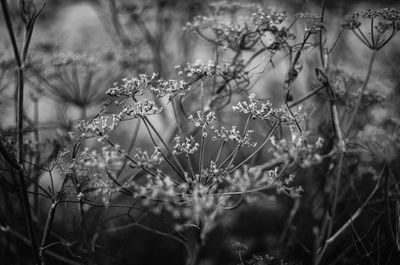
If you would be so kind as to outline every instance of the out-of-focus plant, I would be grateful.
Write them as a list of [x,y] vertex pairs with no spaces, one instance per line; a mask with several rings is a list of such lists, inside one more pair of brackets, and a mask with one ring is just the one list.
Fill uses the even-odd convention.
[[86,117],[86,113],[89,108],[97,105],[105,100],[105,92],[109,86],[113,83],[113,78],[119,78],[114,75],[117,65],[114,61],[104,61],[99,55],[97,58],[84,55],[74,54],[69,55],[61,54],[49,59],[45,58],[41,64],[37,64],[29,70],[33,78],[39,82],[39,92],[53,99],[58,103],[68,106],[74,106],[80,110],[82,118]]
[[[372,52],[365,79],[350,76],[328,60],[333,48],[323,39],[328,29],[325,22],[324,1],[321,14],[301,13],[291,19],[286,13],[251,4],[236,2],[217,2],[210,6],[211,16],[196,16],[185,29],[210,44],[216,57],[175,66],[175,78],[169,78],[161,59],[168,54],[161,47],[164,34],[158,27],[152,35],[143,18],[147,7],[142,10],[125,2],[119,5],[113,0],[108,2],[113,26],[125,52],[135,48],[133,40],[129,38],[120,19],[124,15],[142,31],[152,52],[153,69],[114,83],[113,69],[126,70],[83,57],[65,56],[43,60],[42,68],[33,63],[25,68],[29,41],[38,12],[30,1],[21,1],[22,18],[27,28],[26,41],[20,55],[11,23],[6,1],[1,0],[18,72],[18,99],[15,103],[18,110],[16,126],[8,131],[2,129],[0,147],[2,169],[8,176],[1,180],[1,189],[7,192],[0,210],[14,213],[0,218],[0,231],[33,248],[33,264],[44,264],[52,258],[67,264],[104,264],[108,262],[101,240],[110,233],[134,227],[171,240],[184,248],[185,264],[200,264],[212,234],[232,213],[268,202],[263,200],[267,194],[273,194],[275,200],[289,205],[282,216],[276,234],[262,254],[253,253],[253,246],[234,243],[241,264],[271,264],[300,258],[290,252],[294,249],[303,253],[304,261],[315,265],[338,262],[354,257],[347,251],[368,243],[370,237],[393,237],[389,249],[394,251],[400,245],[392,226],[399,223],[392,218],[398,211],[398,182],[393,168],[399,152],[398,119],[388,120],[382,128],[368,123],[368,110],[385,102],[386,98],[370,87],[369,83],[376,54],[393,39],[399,25],[399,12],[394,9],[370,10],[357,13],[346,19],[343,28],[351,30]],[[25,70],[45,87],[43,93],[61,103],[78,107],[82,113],[75,129],[53,140],[39,138],[39,124],[37,115],[31,120],[24,112],[23,87]],[[279,104],[258,96],[254,86],[268,67],[275,67],[275,57],[288,61],[280,87],[285,94]],[[294,98],[295,83],[302,72],[306,55],[317,47],[321,63],[316,65],[309,92],[298,98]],[[63,209],[68,205],[69,212],[63,217],[74,219],[76,225],[67,228],[66,222],[57,220],[56,211]],[[129,144],[119,137],[126,126],[121,124],[135,124]],[[12,221],[20,212],[24,214],[29,236]],[[360,223],[359,216],[377,210],[378,216],[371,215],[374,225]],[[16,190],[21,193],[22,207],[12,208]],[[156,15],[165,15],[161,8],[171,2],[156,1]],[[93,117],[86,114],[87,109],[103,102],[100,109]],[[351,234],[356,237],[346,249],[339,247]],[[157,227],[144,220],[143,215],[156,220],[163,226]],[[169,138],[165,124],[174,128],[175,135]],[[361,193],[355,189],[365,183],[369,184]],[[302,30],[296,33],[293,27],[297,22]],[[302,233],[313,239],[303,242]],[[310,220],[301,219],[301,213],[306,213]],[[162,24],[162,19],[157,17],[157,27]],[[16,175],[20,180],[19,186],[14,181]],[[358,230],[365,234],[366,239],[360,237]],[[343,259],[336,260],[338,251]],[[39,208],[39,196],[44,205]],[[381,232],[380,225],[388,229]],[[345,205],[343,212],[337,209]],[[56,172],[59,182],[55,183]],[[94,212],[95,218],[88,218]]]

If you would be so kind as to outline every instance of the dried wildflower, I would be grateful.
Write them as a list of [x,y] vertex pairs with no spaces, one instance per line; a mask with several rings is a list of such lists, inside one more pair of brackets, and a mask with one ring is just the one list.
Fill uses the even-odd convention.
[[105,146],[102,147],[100,152],[97,150],[90,150],[86,148],[82,151],[78,159],[83,163],[84,163],[85,167],[93,169],[102,170],[106,169],[109,170],[119,170],[123,163],[124,156],[118,151],[117,147]]
[[226,179],[230,185],[230,189],[236,191],[240,191],[244,192],[261,187],[274,186],[278,175],[278,167],[273,170],[262,172],[255,170],[249,169],[249,166],[244,166],[243,169],[239,169],[234,172],[229,176]]
[[[287,30],[281,26],[282,22],[287,18],[284,12],[277,12],[270,9],[263,9],[256,5],[252,5],[249,9],[252,13],[251,19],[246,18],[242,18],[242,21],[231,23],[221,14],[217,14],[217,16],[211,17],[198,16],[192,22],[187,24],[186,29],[195,32],[208,41],[212,42],[220,46],[234,50],[248,50],[255,46],[265,32],[269,32],[275,36],[277,41],[280,42],[289,36]],[[232,6],[224,10],[232,12]]]
[[284,124],[288,125],[292,125],[296,124],[300,122],[304,119],[304,114],[302,113],[303,109],[301,105],[300,105],[296,108],[298,109],[292,109],[290,113],[285,105],[280,107],[281,108],[273,109],[273,110],[271,115]]
[[122,109],[122,113],[123,113],[134,118],[144,117],[150,115],[155,115],[160,113],[164,110],[163,109],[162,107],[157,107],[155,103],[146,99],[144,101],[138,102],[133,103],[135,104],[124,106]]
[[193,122],[196,127],[208,128],[213,129],[214,127],[212,124],[213,122],[216,118],[215,113],[211,111],[205,114],[200,111],[197,111],[197,119],[194,118],[193,115],[189,115],[188,119]]
[[122,119],[122,115],[121,114],[115,115],[117,114],[113,114],[111,115],[102,115],[89,121],[85,120],[81,120],[78,124],[78,128],[82,133],[81,137],[85,137],[102,136],[106,135],[107,133],[116,129],[118,125],[120,120]]
[[173,152],[175,154],[179,154],[183,153],[188,154],[192,154],[198,150],[199,144],[195,142],[193,136],[185,137],[186,138],[182,141],[181,137],[177,135],[176,135],[173,140],[174,141]]
[[[393,8],[389,9],[385,8],[386,9],[371,10],[373,9],[365,10],[360,12],[356,12],[346,17],[345,22],[342,26],[345,29],[352,30],[358,39],[368,47],[373,50],[379,50],[387,44],[393,37],[395,33],[399,28],[400,20],[400,11]],[[367,34],[363,32],[364,29],[360,26],[364,23],[366,23],[366,30],[370,32]],[[391,32],[387,34],[387,32]]]
[[350,15],[347,15],[345,18],[345,23],[342,24],[342,27],[345,29],[352,30],[360,27],[361,26],[361,22],[359,20],[359,16],[360,16],[359,12],[356,12]]
[[[227,198],[223,196],[212,196],[216,191],[216,185],[205,185],[201,182],[195,181],[188,183],[176,183],[168,176],[158,174],[155,176],[148,176],[146,184],[136,187],[135,197],[142,198],[143,205],[152,205],[152,210],[157,213],[164,209],[172,213],[175,217],[184,219],[185,224],[197,224],[202,223],[204,226],[203,235],[209,231],[215,223],[215,219],[222,210],[221,206],[223,206],[227,200]],[[163,203],[154,204],[155,201],[160,201]]]
[[126,78],[122,79],[123,84],[113,83],[114,87],[111,88],[106,91],[106,94],[113,97],[133,97],[137,95],[142,95],[146,87],[153,82],[154,82],[157,75],[156,74],[152,74],[151,76],[147,74],[142,74],[137,77],[131,78],[130,79]]
[[283,107],[276,109],[272,108],[272,103],[267,99],[264,104],[258,99],[257,99],[255,94],[251,93],[248,97],[249,98],[249,102],[244,101],[240,102],[235,106],[233,106],[233,110],[241,112],[249,115],[253,120],[258,118],[264,120],[268,120],[272,118],[272,117],[288,125],[293,124],[300,121],[303,117],[299,113],[301,110],[301,106],[297,112],[289,113],[288,112],[287,108]]
[[179,81],[171,79],[169,80],[159,79],[151,84],[150,89],[156,96],[160,98],[165,96],[168,95],[170,100],[176,96],[179,95],[184,96],[191,88],[186,82],[181,80]]
[[200,60],[195,61],[197,62],[191,63],[187,63],[186,66],[182,69],[181,65],[174,68],[178,71],[178,75],[182,76],[182,75],[190,79],[200,79],[200,78],[212,76],[216,74],[220,67],[215,65],[214,61],[210,60],[209,60],[207,64],[205,64]]
[[212,138],[214,141],[219,140],[221,140],[225,142],[230,142],[239,144],[242,146],[251,148],[256,147],[257,143],[251,141],[251,134],[255,131],[251,130],[246,130],[243,137],[241,132],[235,128],[237,127],[232,125],[231,129],[226,129],[226,128],[222,126],[219,130],[215,129],[214,131],[216,135]]
[[257,98],[256,100],[256,96],[253,92],[248,96],[249,102],[249,103],[245,101],[240,102],[235,106],[233,106],[233,110],[241,112],[245,114],[249,114],[254,119],[259,118],[263,120],[269,119],[270,116],[273,110],[272,107],[272,103],[268,100],[264,103],[260,103],[260,102]]
[[261,30],[266,30],[270,31],[277,30],[277,27],[283,23],[287,18],[286,12],[280,12],[269,9],[258,8],[257,12],[253,13],[252,17],[254,24],[262,27]]
[[323,138],[318,138],[315,144],[310,144],[304,140],[306,134],[300,135],[294,127],[295,126],[290,126],[291,138],[291,144],[285,139],[278,140],[274,137],[271,137],[271,141],[272,147],[270,150],[273,154],[275,158],[283,158],[288,163],[291,161],[297,162],[300,166],[305,168],[322,162],[322,157],[318,153],[318,149],[322,148],[323,142]]
[[141,148],[137,148],[136,155],[135,153],[134,158],[138,167],[153,168],[157,167],[158,166],[162,163],[163,159],[163,158],[158,148],[154,148],[154,152],[150,155],[147,151],[143,151]]
[[[80,108],[87,108],[97,104],[106,98],[104,93],[107,89],[107,85],[113,77],[111,73],[115,72],[112,63],[107,64],[103,64],[95,57],[90,57],[86,55],[74,54],[61,54],[47,60],[43,59],[41,63],[37,63],[31,70],[34,77],[46,88],[41,91],[47,96],[65,104],[65,103],[76,106]],[[54,67],[47,67],[51,65]]]
[[325,24],[321,22],[321,16],[316,14],[308,13],[299,13],[297,16],[297,17],[305,22],[305,32],[310,34],[314,34],[324,29],[325,28]]

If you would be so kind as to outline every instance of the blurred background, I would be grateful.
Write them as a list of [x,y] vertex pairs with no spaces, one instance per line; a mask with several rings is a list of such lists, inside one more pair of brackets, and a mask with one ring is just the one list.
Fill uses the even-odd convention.
[[[41,127],[39,138],[49,144],[41,151],[49,157],[56,147],[53,139],[74,129],[78,119],[90,117],[100,110],[105,97],[105,91],[123,78],[136,76],[141,73],[158,73],[160,77],[167,79],[177,77],[175,66],[201,59],[206,62],[215,57],[213,45],[183,29],[196,15],[210,15],[210,0],[94,0],[78,1],[53,0],[46,2],[34,1],[37,6],[46,5],[38,18],[32,38],[26,70],[26,95],[25,113],[27,120],[38,121]],[[206,246],[201,250],[199,264],[240,264],[237,253],[232,247],[232,242],[241,242],[248,247],[242,254],[248,259],[255,255],[269,255],[291,261],[295,264],[312,264],[312,224],[307,221],[314,214],[309,208],[315,198],[311,195],[305,195],[302,206],[294,221],[296,228],[286,250],[275,249],[284,225],[296,200],[284,196],[265,193],[262,200],[226,214],[209,234]],[[175,241],[140,228],[131,228],[120,232],[104,233],[99,238],[94,260],[99,264],[184,264],[185,256],[181,245]],[[385,104],[378,104],[368,109],[364,119],[372,126],[384,126],[390,119],[399,117],[400,71],[400,38],[398,33],[391,42],[378,53],[369,86],[386,98]],[[363,234],[363,239],[356,239],[359,244],[354,248],[347,248],[346,241],[332,255],[344,254],[336,264],[397,264],[400,259],[399,250],[391,238],[387,223],[372,228],[381,233],[383,238]],[[0,125],[3,137],[10,137],[15,125],[15,62],[3,16],[0,12]],[[350,75],[362,79],[366,74],[370,51],[352,34],[343,32],[330,56],[330,63]],[[65,206],[56,213],[53,238],[69,238],[68,244],[55,244],[52,250],[56,254],[72,258],[67,260],[51,257],[48,264],[79,264],[80,257],[73,252],[76,245],[78,215],[74,206]],[[328,1],[325,16],[328,31],[327,42],[332,45],[339,34],[346,15],[355,11],[370,8],[400,7],[399,1],[381,0]],[[283,60],[274,67],[265,71],[253,89],[260,98],[270,98],[275,105],[282,105],[285,93],[282,89],[288,66]],[[27,264],[31,261],[28,247],[24,241],[0,230],[0,264]],[[6,186],[0,185],[0,222],[15,224],[16,230],[23,231],[24,222],[20,204],[14,200],[18,197],[10,194]],[[320,13],[322,0],[292,0],[266,1],[246,1],[279,10],[286,10],[290,20],[299,12]],[[315,75],[315,68],[319,62],[318,52],[311,49],[304,58],[302,73],[294,84],[293,95],[296,99],[311,90],[311,81]],[[87,214],[91,224],[89,233],[96,233],[96,225],[120,214],[118,209],[108,208],[103,210],[90,210]],[[165,139],[171,139],[175,132],[174,127],[170,125],[173,115],[170,109],[162,118],[154,120],[155,126],[163,131]],[[18,42],[22,43],[23,24],[19,18],[18,1],[8,1]],[[310,169],[299,169],[302,184],[312,188],[314,180],[324,176],[324,169]],[[124,149],[128,149],[130,136],[135,123],[123,123],[122,129],[114,137]],[[374,185],[373,179],[363,176],[351,181],[363,197]],[[50,206],[47,200],[32,202],[39,220],[45,221],[45,209]],[[397,149],[384,149],[381,153],[397,169]],[[367,229],[374,218],[375,211],[367,213],[361,229]],[[161,222],[150,217],[146,219],[146,225],[163,230]],[[139,141],[143,147],[150,143],[141,127]],[[321,111],[316,119],[315,125],[328,118],[330,113]],[[45,186],[47,180],[45,172],[36,176]],[[372,261],[361,249],[368,246]],[[357,209],[351,202],[346,211]],[[55,168],[55,181],[61,182],[57,172]],[[301,25],[296,25],[294,30],[301,33]],[[114,223],[123,223],[130,220],[123,219]],[[349,194],[349,200],[355,199]],[[334,259],[328,264],[335,264]],[[348,240],[356,240],[350,236]]]

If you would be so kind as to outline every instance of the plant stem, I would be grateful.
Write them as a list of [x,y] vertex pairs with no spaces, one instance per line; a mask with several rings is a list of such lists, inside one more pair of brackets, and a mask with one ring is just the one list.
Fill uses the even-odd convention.
[[39,252],[40,260],[41,258],[41,264],[44,265],[45,263],[45,254],[46,250],[45,246],[47,242],[47,240],[51,230],[55,214],[58,203],[57,199],[56,201],[55,200],[51,205],[48,214],[46,222],[43,236]]
[[[18,80],[17,91],[17,154],[18,152],[17,158],[18,168],[17,168],[20,185],[20,193],[23,205],[24,213],[32,246],[34,253],[36,264],[40,264],[40,260],[37,243],[36,242],[33,226],[33,222],[31,213],[29,200],[26,187],[23,163],[24,152],[23,147],[23,127],[24,87],[24,62],[21,58],[18,48],[15,35],[13,29],[9,12],[7,2],[6,0],[1,0],[1,3],[6,24],[18,68],[17,73]],[[34,18],[30,27],[27,32],[23,47],[23,58],[25,60],[31,36],[33,30]]]
[[359,90],[359,95],[352,113],[351,114],[350,119],[348,123],[347,129],[344,132],[346,138],[348,137],[351,127],[358,112],[360,107],[363,95],[364,92],[366,88],[370,78],[372,70],[372,68],[375,57],[377,51],[375,50],[373,50],[369,64],[368,69],[368,71],[362,87]]
[[341,237],[348,228],[352,226],[354,222],[361,214],[365,208],[369,203],[378,190],[382,179],[384,174],[386,170],[386,166],[385,165],[380,174],[379,179],[374,188],[364,202],[352,216],[335,232],[332,236],[328,235],[328,239],[326,240],[324,245],[317,258],[316,264],[320,264],[324,257],[328,249],[334,242]]
[[230,174],[234,172],[234,171],[240,167],[249,160],[256,154],[261,150],[268,141],[278,126],[279,126],[280,122],[279,121],[275,123],[275,124],[266,137],[259,147],[251,154],[246,158],[240,162],[240,163],[230,170],[229,171]]

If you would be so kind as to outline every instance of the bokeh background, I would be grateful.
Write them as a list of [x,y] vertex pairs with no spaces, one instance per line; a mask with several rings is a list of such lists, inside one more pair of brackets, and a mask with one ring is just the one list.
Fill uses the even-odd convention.
[[[98,112],[105,97],[105,91],[123,78],[135,76],[141,73],[158,73],[161,78],[176,78],[174,67],[201,59],[205,61],[213,58],[213,46],[182,29],[195,15],[209,14],[209,1],[205,0],[94,0],[80,1],[50,0],[46,5],[38,19],[32,39],[26,74],[26,97],[25,114],[32,120],[40,120],[41,127],[40,139],[51,139],[64,132],[74,130],[77,119],[88,117]],[[263,200],[227,214],[210,234],[206,245],[201,253],[200,264],[239,264],[238,256],[232,248],[232,242],[243,242],[249,247],[244,256],[268,254],[278,256],[304,264],[311,264],[312,226],[307,221],[310,214],[306,209],[298,214],[296,237],[285,254],[274,248],[294,201],[283,196],[265,193]],[[98,241],[95,261],[100,264],[183,264],[185,258],[182,246],[175,242],[142,229],[133,228],[125,230],[102,234]],[[383,126],[391,117],[399,117],[400,71],[400,39],[398,35],[378,54],[369,85],[388,99],[385,104],[378,105],[365,113],[370,125]],[[12,131],[15,119],[15,63],[3,17],[0,13],[0,126],[4,135]],[[366,72],[370,51],[353,35],[344,32],[329,60],[349,74],[363,79]],[[371,8],[400,7],[399,2],[394,0],[368,1],[328,1],[326,15],[329,43],[333,42],[339,33],[346,14],[358,10]],[[281,89],[289,65],[283,60],[276,67],[266,70],[253,90],[261,97],[271,99],[274,104],[282,104],[285,92]],[[337,264],[357,264],[375,264],[376,259],[385,264],[398,264],[400,257],[398,250],[393,242],[386,238],[379,244],[370,243],[371,262],[356,248],[348,251],[357,253],[346,261],[340,259]],[[0,231],[0,264],[28,264],[30,259],[29,250],[23,241]],[[279,10],[287,10],[289,19],[299,12],[320,13],[321,0],[292,0],[270,1],[252,1]],[[74,239],[78,219],[73,206],[66,206],[57,212],[54,228],[55,233],[64,238]],[[2,186],[0,190],[1,222],[12,223],[23,232],[23,216],[18,212],[21,206],[13,200],[17,197],[7,196],[7,189]],[[304,60],[302,73],[294,84],[294,98],[300,97],[310,90],[310,83],[315,74],[314,69],[318,62],[318,53],[311,49]],[[94,209],[88,212],[88,217],[93,225],[90,233],[95,233],[97,224],[110,217],[118,215],[118,211],[110,208],[102,211]],[[165,138],[170,139],[174,133],[174,126],[170,126],[172,114],[167,112],[166,116],[154,121],[157,128],[162,129]],[[115,137],[123,148],[127,148],[134,123],[126,123]],[[18,1],[9,1],[15,29],[17,36],[22,36],[23,26],[18,17]],[[53,248],[54,252],[78,260],[68,248],[56,244]],[[367,179],[358,183],[361,194],[366,194],[374,184]],[[39,200],[36,206],[39,220],[46,218],[40,209],[47,209],[49,202]],[[387,149],[381,153],[395,164],[398,155],[395,151]],[[151,218],[146,218],[147,225],[162,229],[162,224]],[[149,144],[144,131],[139,131],[139,141],[144,146]],[[70,66],[68,62],[72,57],[76,63],[75,75],[70,76]],[[302,176],[324,174],[308,169],[300,172]],[[69,264],[58,259],[50,259],[48,264]],[[365,216],[365,226],[371,220],[374,213]],[[80,91],[73,88],[76,80],[82,85]],[[328,117],[329,113],[320,112],[320,121]],[[345,245],[337,254],[348,253]],[[45,186],[46,176],[38,176]],[[122,218],[115,223],[128,222]],[[34,1],[39,7],[42,1]],[[381,231],[386,237],[389,232]],[[383,225],[382,230],[389,229]],[[72,241],[70,247],[77,243]]]

